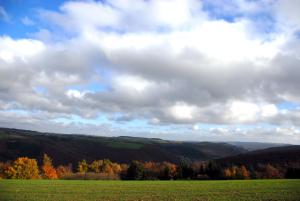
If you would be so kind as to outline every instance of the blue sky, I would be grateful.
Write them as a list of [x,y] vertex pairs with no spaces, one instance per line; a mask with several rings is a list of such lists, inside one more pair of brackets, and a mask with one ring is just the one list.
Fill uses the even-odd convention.
[[300,17],[299,13],[300,5],[297,0],[273,0],[255,1],[251,0],[227,1],[190,0],[182,1],[121,1],[117,0],[97,1],[74,1],[0,0],[0,126],[30,129],[49,132],[90,134],[95,135],[114,136],[127,135],[145,137],[157,137],[174,140],[219,141],[253,141],[293,143],[300,144],[300,104],[299,81]]
[[45,9],[58,10],[59,5],[63,4],[64,1],[57,0],[49,1],[30,0],[26,1],[22,0],[0,0],[0,4],[10,18],[7,20],[1,20],[0,25],[1,23],[1,35],[8,35],[14,38],[21,38],[28,37],[28,34],[38,31],[40,25],[36,24],[35,26],[31,25],[30,26],[26,25],[22,22],[26,17],[31,19],[39,20],[36,15],[39,9]]

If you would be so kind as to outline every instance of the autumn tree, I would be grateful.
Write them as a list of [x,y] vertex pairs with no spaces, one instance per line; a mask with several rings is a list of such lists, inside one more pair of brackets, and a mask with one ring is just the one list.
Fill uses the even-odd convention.
[[92,162],[89,167],[90,167],[90,169],[92,172],[99,173],[101,172],[101,167],[103,164],[103,160],[96,160]]
[[101,167],[99,168],[101,168],[101,172],[111,174],[115,173],[113,171],[113,166],[112,162],[108,159],[104,159]]
[[5,178],[12,179],[17,179],[17,172],[15,168],[11,166],[9,166],[5,172],[5,176],[6,174]]
[[80,173],[87,173],[88,171],[88,166],[89,166],[86,161],[87,160],[83,160],[79,162],[78,161],[78,166],[77,171]]
[[161,170],[162,168],[161,178],[164,179],[168,180],[173,179],[177,176],[176,175],[177,166],[174,164],[166,162],[163,162],[161,166],[162,167]]
[[143,175],[143,179],[150,180],[158,179],[158,178],[160,175],[160,166],[159,168],[160,164],[159,163],[151,162],[146,162],[144,163],[143,164],[143,168],[144,170]]
[[232,168],[225,168],[223,171],[223,175],[225,179],[233,179],[235,175],[234,174],[232,170]]
[[106,159],[102,160],[96,160],[92,162],[89,166],[89,170],[92,172],[97,173],[114,174],[119,174],[122,170],[122,168],[120,164],[111,162],[109,159]]
[[39,173],[39,171],[36,159],[31,159],[27,157],[19,157],[14,161],[12,166],[9,171],[12,172],[14,172],[11,178],[20,179],[36,179],[40,178]]
[[114,174],[119,174],[122,170],[122,168],[120,164],[116,163],[112,163],[112,169]]
[[274,179],[277,178],[281,178],[281,175],[278,169],[273,166],[269,164],[267,164],[265,168],[264,178]]
[[249,179],[249,172],[245,166],[243,165],[238,168],[237,169],[236,174],[236,178],[239,179]]
[[63,177],[68,176],[72,174],[73,172],[72,173],[72,168],[71,164],[67,166],[61,165],[59,165],[56,169],[58,179],[59,178],[65,178]]
[[119,174],[122,179],[127,179],[127,171],[129,167],[129,165],[127,164],[120,164],[121,170]]
[[16,170],[12,167],[11,163],[9,162],[4,163],[0,162],[0,179],[6,179],[15,178],[16,174]]
[[46,154],[44,154],[43,161],[42,171],[44,178],[49,179],[56,179],[58,178],[56,170],[53,166],[52,163],[52,159]]

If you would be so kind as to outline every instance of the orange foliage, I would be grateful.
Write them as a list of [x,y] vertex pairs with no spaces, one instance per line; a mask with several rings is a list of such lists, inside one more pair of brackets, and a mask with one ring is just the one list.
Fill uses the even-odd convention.
[[48,179],[56,179],[58,178],[56,170],[52,165],[52,161],[50,157],[46,154],[44,154],[43,163],[42,169],[43,173],[43,176]]
[[50,179],[56,179],[58,178],[57,174],[56,169],[50,166],[44,166],[42,167],[43,173],[45,178]]
[[246,167],[242,165],[242,167],[241,165],[238,172],[239,172],[240,179],[249,179],[249,172],[246,168]]
[[234,176],[232,170],[231,172],[231,168],[225,168],[223,173],[225,178],[228,179],[232,179],[233,177]]
[[[11,166],[11,164],[7,162],[8,163],[4,163],[0,162],[0,179],[7,178],[11,178],[15,175],[15,171]],[[10,169],[14,170],[13,171],[12,173]]]
[[11,166],[7,167],[7,168],[4,173],[6,174],[4,174],[6,177],[7,178],[15,179],[16,177],[17,171],[12,167]]
[[279,171],[278,169],[273,166],[269,164],[267,164],[265,168],[264,175],[263,173],[263,178],[271,179],[272,178],[281,178],[282,176]]
[[165,175],[164,175],[166,179],[171,179],[175,178],[177,171],[177,166],[174,164],[166,162],[163,162],[162,165],[163,170]]
[[243,166],[238,167],[234,166],[229,168],[226,168],[223,170],[223,174],[224,178],[229,179],[249,179],[250,177],[249,171],[248,171],[246,167],[242,165]]

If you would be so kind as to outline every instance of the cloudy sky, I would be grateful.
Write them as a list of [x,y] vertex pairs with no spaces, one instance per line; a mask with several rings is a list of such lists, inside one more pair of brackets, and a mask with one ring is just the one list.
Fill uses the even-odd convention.
[[90,134],[108,136],[128,135],[178,140],[241,141],[278,142],[300,144],[300,0],[213,0],[160,0],[150,1],[128,0],[78,1],[0,0],[0,126],[51,132]]

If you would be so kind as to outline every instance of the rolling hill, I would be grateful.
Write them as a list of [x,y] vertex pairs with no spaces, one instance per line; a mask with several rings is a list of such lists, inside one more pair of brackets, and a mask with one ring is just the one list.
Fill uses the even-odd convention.
[[182,158],[186,158],[195,161],[200,161],[225,157],[247,152],[245,149],[225,143],[199,142],[181,142],[147,138],[140,138],[123,136],[119,137],[103,137],[80,135],[44,133],[26,130],[0,128],[0,161],[14,160],[16,157],[25,156],[32,157],[41,160],[44,153],[46,153],[53,158],[54,164],[66,164],[71,163],[75,166],[79,160],[85,159],[88,161],[107,158],[113,161],[121,163],[127,163],[133,160],[148,161],[155,161],[159,162],[166,161],[176,163]]
[[291,144],[275,143],[271,143],[255,142],[226,142],[229,144],[244,148],[245,149],[249,151],[259,150],[264,149],[275,147],[279,147],[288,146]]
[[215,160],[222,166],[233,165],[245,165],[249,167],[250,166],[257,166],[261,164],[269,164],[282,167],[300,167],[300,145],[288,145],[290,146],[276,147],[268,148],[266,149],[253,151],[233,156],[226,157],[219,159]]

